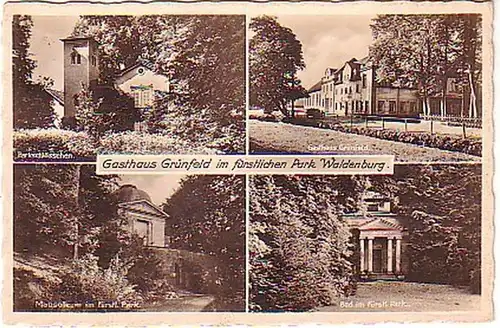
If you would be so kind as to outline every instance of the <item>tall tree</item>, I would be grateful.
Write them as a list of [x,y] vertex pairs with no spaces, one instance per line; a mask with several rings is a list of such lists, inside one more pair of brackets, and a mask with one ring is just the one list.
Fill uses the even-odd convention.
[[223,298],[233,298],[234,306],[239,307],[240,310],[244,308],[245,248],[245,176],[189,176],[182,181],[178,190],[171,196],[163,207],[170,216],[170,224],[168,230],[172,237],[172,247],[206,254],[214,257],[218,263],[218,271],[221,275],[219,296]]
[[342,217],[344,211],[351,211],[358,206],[359,197],[364,189],[365,179],[359,176],[343,177],[308,176],[254,176],[250,182],[250,219],[249,243],[250,253],[250,286],[251,309],[255,311],[299,311],[308,310],[321,305],[331,304],[337,297],[350,294],[355,287],[353,265],[351,264],[352,248],[349,238],[350,234],[347,226]]
[[33,70],[36,68],[36,63],[31,57],[29,52],[31,33],[33,26],[33,22],[30,16],[22,15],[14,15],[12,24],[13,30],[13,61],[12,65],[13,79],[13,122],[14,128],[39,128],[52,127],[54,124],[55,114],[52,105],[53,101],[51,97],[44,89],[51,86],[52,82],[45,78],[35,83],[32,79]]
[[430,97],[441,97],[440,115],[444,115],[447,111],[447,104],[446,99],[449,79],[453,77],[461,88],[465,98],[471,99],[467,105],[469,109],[469,116],[477,116],[477,97],[475,92],[479,87],[478,79],[480,75],[480,45],[481,41],[480,16],[476,14],[461,14],[457,15],[380,15],[375,18],[371,26],[373,35],[373,42],[370,48],[370,56],[377,70],[377,81],[398,86],[417,88],[422,96],[424,114],[431,114],[429,101]]
[[251,39],[249,47],[250,83],[250,106],[262,108],[267,113],[280,110],[284,115],[289,116],[287,109],[287,103],[295,100],[306,95],[306,92],[297,76],[297,72],[305,68],[301,43],[291,29],[280,25],[275,17],[263,16],[251,19],[250,28],[255,34]]

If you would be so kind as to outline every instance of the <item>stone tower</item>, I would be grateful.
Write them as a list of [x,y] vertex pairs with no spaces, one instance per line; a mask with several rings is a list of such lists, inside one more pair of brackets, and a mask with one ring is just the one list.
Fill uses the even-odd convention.
[[75,109],[77,102],[76,95],[81,91],[83,87],[92,89],[96,86],[99,75],[99,67],[98,44],[93,38],[85,37],[71,37],[60,40],[64,43],[64,58],[63,62],[64,66],[64,119],[71,119],[75,117]]

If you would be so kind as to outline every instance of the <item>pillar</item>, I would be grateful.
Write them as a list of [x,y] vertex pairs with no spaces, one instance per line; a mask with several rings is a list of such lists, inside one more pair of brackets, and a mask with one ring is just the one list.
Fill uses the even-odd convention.
[[401,272],[401,239],[399,236],[396,240],[396,272],[399,273]]
[[388,238],[387,243],[387,271],[388,273],[392,273],[393,269],[392,267],[393,261],[393,253],[392,242],[392,238]]
[[365,269],[365,257],[364,250],[365,248],[364,243],[364,239],[361,239],[360,237],[360,273],[364,273],[363,272]]
[[369,237],[371,238],[368,238],[368,270],[370,273],[373,272],[373,237]]

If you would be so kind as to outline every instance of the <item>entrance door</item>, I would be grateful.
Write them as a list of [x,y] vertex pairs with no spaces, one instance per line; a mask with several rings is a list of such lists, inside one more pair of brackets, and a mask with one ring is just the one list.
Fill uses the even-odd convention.
[[373,272],[376,273],[382,273],[382,260],[383,258],[382,253],[382,249],[374,249],[373,252]]
[[144,245],[148,245],[149,243],[149,223],[148,221],[138,220],[135,223],[135,231],[140,237],[144,238]]

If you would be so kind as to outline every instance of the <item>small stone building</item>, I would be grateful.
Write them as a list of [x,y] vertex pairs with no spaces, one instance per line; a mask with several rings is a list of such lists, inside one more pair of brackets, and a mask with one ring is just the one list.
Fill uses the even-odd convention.
[[214,293],[217,286],[217,262],[215,258],[206,254],[192,252],[187,250],[175,249],[170,248],[170,234],[167,223],[170,216],[153,203],[148,193],[131,184],[125,184],[112,193],[111,197],[117,202],[119,213],[127,219],[127,225],[131,232],[135,233],[144,239],[144,244],[154,250],[160,259],[160,269],[164,274],[165,278],[174,286],[181,289],[204,293]]
[[346,220],[351,231],[358,241],[357,246],[359,253],[359,263],[355,264],[358,273],[360,278],[366,280],[389,279],[404,279],[408,272],[409,266],[407,252],[407,230],[403,221],[395,214],[391,212],[391,199],[369,190],[364,196],[365,210],[358,212],[344,215],[344,219]]

